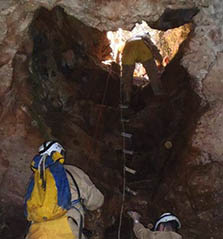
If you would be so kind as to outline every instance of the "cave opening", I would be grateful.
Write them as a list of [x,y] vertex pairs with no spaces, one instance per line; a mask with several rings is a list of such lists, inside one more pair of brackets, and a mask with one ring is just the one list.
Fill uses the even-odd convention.
[[[94,237],[102,237],[112,238],[116,237],[119,229],[119,219],[123,193],[123,175],[122,144],[119,103],[120,73],[120,66],[114,58],[109,64],[104,64],[105,61],[111,60],[110,55],[112,51],[106,32],[101,32],[85,25],[73,17],[66,15],[62,8],[57,7],[50,11],[41,7],[36,13],[30,28],[30,35],[33,42],[33,52],[29,64],[30,77],[29,82],[32,94],[32,104],[29,110],[33,118],[33,124],[40,132],[45,139],[53,138],[59,140],[68,150],[67,160],[87,172],[99,189],[104,193],[106,200],[101,217],[97,220],[102,223],[95,222],[94,214],[86,217],[86,226],[92,230]],[[190,137],[196,118],[196,114],[199,100],[190,85],[191,77],[180,63],[183,53],[184,45],[188,43],[192,26],[189,24],[178,27],[183,31],[177,31],[172,35],[165,31],[157,32],[157,43],[166,38],[159,46],[164,56],[169,58],[162,77],[163,83],[170,97],[166,100],[154,97],[150,84],[134,86],[134,99],[132,104],[134,115],[126,130],[132,134],[131,148],[134,152],[134,156],[127,160],[126,165],[129,169],[133,169],[135,173],[126,173],[126,195],[121,233],[122,238],[133,237],[130,221],[125,212],[130,209],[139,211],[142,215],[142,220],[146,225],[156,218],[162,211],[171,211],[183,217],[183,210],[177,207],[168,197],[164,197],[171,189],[176,192],[178,183],[175,179],[178,169],[181,165],[181,160],[188,146]],[[171,48],[170,43],[178,43]]]

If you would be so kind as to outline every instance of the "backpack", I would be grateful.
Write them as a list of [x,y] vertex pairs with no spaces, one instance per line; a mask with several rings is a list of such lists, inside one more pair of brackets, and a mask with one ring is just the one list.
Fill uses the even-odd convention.
[[64,159],[62,155],[58,152],[53,152],[52,156],[44,155],[36,155],[33,160],[31,166],[33,172],[25,197],[25,214],[28,221],[39,222],[55,219],[60,217],[66,214],[67,210],[71,209],[71,195],[70,188],[64,167],[63,166]]

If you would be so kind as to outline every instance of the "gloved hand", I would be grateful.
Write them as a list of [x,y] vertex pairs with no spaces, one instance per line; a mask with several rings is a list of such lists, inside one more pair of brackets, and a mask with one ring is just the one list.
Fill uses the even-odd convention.
[[128,215],[134,220],[135,223],[137,221],[138,222],[141,216],[140,214],[134,211],[128,211]]

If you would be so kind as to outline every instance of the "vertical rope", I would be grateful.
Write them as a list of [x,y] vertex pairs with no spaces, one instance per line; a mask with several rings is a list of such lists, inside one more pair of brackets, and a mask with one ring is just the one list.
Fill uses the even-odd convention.
[[[126,181],[126,172],[125,168],[126,162],[126,154],[124,150],[126,145],[126,141],[125,137],[122,137],[122,145],[123,151],[122,155],[123,161],[123,179],[122,196],[122,202],[121,207],[119,220],[118,235],[118,239],[120,239],[121,234],[121,230],[122,220],[124,208],[125,197]],[[126,122],[122,121],[123,117],[123,110],[121,106],[120,109],[120,119],[122,128],[122,132],[125,132],[125,123]],[[120,104],[122,104],[122,81],[120,78]]]
[[[90,152],[89,157],[90,159],[91,157],[95,151],[94,152],[93,148],[97,149],[97,139],[99,132],[99,125],[101,121],[102,117],[102,107],[100,107],[99,110],[98,116],[96,121],[96,125],[93,137],[93,140],[95,140],[95,145],[94,145],[88,141],[89,148]],[[109,79],[111,75],[112,71],[110,66],[109,70],[106,80],[105,87],[102,100],[101,103],[101,105],[105,105],[104,104],[106,97],[107,92],[109,83]]]

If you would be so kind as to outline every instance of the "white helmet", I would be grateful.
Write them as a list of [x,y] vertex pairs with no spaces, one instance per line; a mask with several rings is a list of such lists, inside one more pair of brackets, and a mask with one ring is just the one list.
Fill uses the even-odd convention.
[[169,222],[171,221],[175,221],[177,224],[177,229],[180,229],[181,228],[181,224],[178,218],[174,215],[170,213],[164,213],[164,215],[163,213],[157,221],[155,225],[154,230],[156,231],[160,224],[163,223]]
[[50,156],[52,152],[56,152],[54,151],[61,153],[64,157],[65,150],[62,146],[61,144],[60,144],[56,141],[47,141],[43,143],[39,148],[39,154],[42,155],[46,154]]

